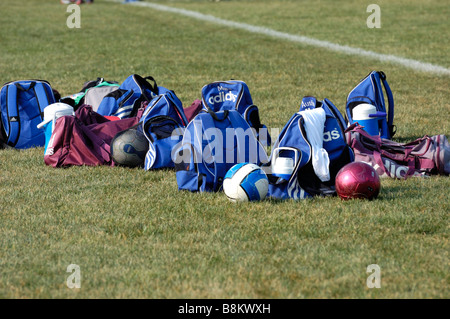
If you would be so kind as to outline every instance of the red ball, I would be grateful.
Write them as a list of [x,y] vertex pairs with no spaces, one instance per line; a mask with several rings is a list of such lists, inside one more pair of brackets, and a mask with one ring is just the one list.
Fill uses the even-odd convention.
[[371,200],[377,198],[381,187],[379,176],[373,167],[363,162],[353,162],[346,165],[340,169],[336,176],[335,185],[337,194],[340,198],[345,200],[358,198]]

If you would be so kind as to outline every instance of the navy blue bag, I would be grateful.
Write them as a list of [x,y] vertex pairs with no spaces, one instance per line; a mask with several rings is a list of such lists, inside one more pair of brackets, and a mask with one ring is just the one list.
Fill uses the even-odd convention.
[[[376,111],[380,114],[384,113],[388,116],[381,117],[379,121],[379,130],[381,138],[391,139],[395,133],[395,126],[393,125],[394,113],[394,101],[391,89],[386,79],[385,73],[381,71],[372,71],[363,79],[360,82],[349,94],[347,98],[346,109],[346,117],[350,125],[354,123],[353,116],[353,110],[357,105],[365,103],[370,104],[376,107]],[[385,98],[383,92],[383,86],[386,93],[388,104],[388,110],[386,107]]]
[[149,143],[149,149],[146,155],[144,167],[147,170],[161,168],[174,168],[173,155],[173,149],[181,140],[187,123],[182,104],[173,91],[167,91],[166,93],[159,95],[152,100],[146,108],[140,122],[141,128]]
[[[142,102],[146,101],[149,102],[155,97],[168,91],[166,88],[157,85],[153,77],[149,76],[144,78],[136,74],[132,74],[120,86],[118,89],[106,95],[102,100],[96,112],[104,116],[116,116],[122,119],[136,116]],[[153,84],[149,84],[148,80],[154,83]]]
[[[270,162],[263,167],[269,177],[269,189],[268,196],[280,199],[302,199],[317,196],[335,195],[334,183],[337,172],[346,164],[354,160],[354,153],[346,143],[344,132],[345,128],[345,121],[337,108],[327,99],[318,102],[314,97],[304,97],[299,112],[294,114],[284,127],[272,149]],[[305,114],[301,111],[318,109],[322,108],[324,112],[323,147],[327,152],[329,160],[329,181],[320,180],[314,171],[312,159],[312,145],[305,129]]]
[[6,83],[0,90],[0,108],[1,114],[0,123],[0,140],[5,144],[18,149],[22,149],[39,146],[44,146],[45,142],[45,138],[43,130],[38,129],[37,125],[43,121],[43,114],[44,108],[51,104],[55,103],[55,96],[50,84],[46,81],[40,80],[21,80]]
[[202,89],[202,103],[204,112],[210,111],[217,112],[227,110],[237,110],[255,131],[258,139],[263,145],[268,146],[271,142],[266,125],[261,124],[258,107],[254,104],[248,87],[245,82],[236,80],[232,80],[228,81],[216,81],[204,86]]
[[199,113],[187,126],[181,144],[177,149],[175,161],[176,175],[179,190],[188,190],[194,192],[217,191],[221,189],[224,177],[228,170],[235,164],[247,162],[259,165],[267,162],[267,155],[264,149],[257,139],[249,125],[237,110],[225,110],[224,111]]

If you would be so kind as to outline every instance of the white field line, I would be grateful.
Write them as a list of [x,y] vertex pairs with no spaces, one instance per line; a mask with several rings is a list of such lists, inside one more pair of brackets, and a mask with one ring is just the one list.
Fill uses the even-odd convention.
[[[178,8],[171,7],[154,3],[137,1],[139,2],[130,2],[126,4],[130,5],[151,8],[155,10],[173,13],[216,24],[243,30],[253,33],[266,35],[275,38],[308,45],[340,53],[365,57],[383,62],[391,62],[405,67],[411,69],[428,73],[442,75],[450,75],[450,69],[446,68],[442,66],[401,57],[393,55],[377,53],[372,51],[362,49],[333,43],[304,36],[286,33],[267,28],[223,19],[210,15],[204,14],[194,11]],[[108,0],[114,2],[119,2],[116,0]]]

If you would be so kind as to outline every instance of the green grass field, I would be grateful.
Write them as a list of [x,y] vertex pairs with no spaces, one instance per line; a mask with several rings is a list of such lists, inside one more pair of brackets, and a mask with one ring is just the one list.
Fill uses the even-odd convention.
[[[76,167],[55,170],[43,163],[43,147],[21,151],[0,150],[0,298],[435,298],[450,298],[449,241],[450,181],[448,177],[401,180],[382,180],[381,194],[376,201],[342,201],[336,197],[299,201],[266,201],[236,205],[228,201],[223,193],[194,194],[178,191],[174,170],[150,171],[113,167]],[[330,51],[146,8],[98,0],[92,5],[81,5],[81,29],[68,29],[66,7],[55,0],[1,0],[0,5],[0,82],[31,78],[48,80],[63,96],[80,91],[84,82],[100,76],[121,82],[130,74],[153,75],[160,85],[174,90],[186,106],[201,95],[202,86],[215,80],[242,79],[248,84],[254,101],[260,108],[262,121],[271,128],[281,128],[297,109],[304,94],[328,98],[344,111],[347,94],[370,70],[384,70],[394,94],[396,134],[395,140],[405,142],[425,135],[450,134],[449,76],[416,71],[394,64]],[[435,64],[450,68],[448,19],[450,8],[443,0],[377,0],[381,10],[381,29],[369,29],[366,25],[368,1],[300,1],[236,0],[215,2],[206,0],[162,1],[154,2],[290,33]],[[381,289],[368,289],[366,267],[377,263],[381,270]],[[81,289],[69,289],[66,284],[69,264],[79,264],[81,272]]]

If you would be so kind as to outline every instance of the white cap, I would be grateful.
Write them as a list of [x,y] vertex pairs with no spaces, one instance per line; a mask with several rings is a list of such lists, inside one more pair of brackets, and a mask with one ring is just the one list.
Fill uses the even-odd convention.
[[359,120],[368,120],[372,118],[368,115],[374,114],[377,112],[376,107],[373,105],[365,103],[361,104],[360,104],[353,108],[353,119],[354,121]]
[[65,103],[53,103],[44,108],[44,118],[42,122],[37,125],[38,130],[44,126],[44,125],[52,121],[53,121],[62,116],[69,115],[75,115],[73,107]]

